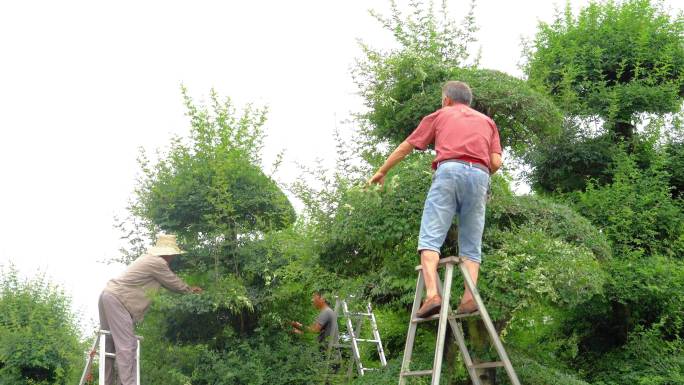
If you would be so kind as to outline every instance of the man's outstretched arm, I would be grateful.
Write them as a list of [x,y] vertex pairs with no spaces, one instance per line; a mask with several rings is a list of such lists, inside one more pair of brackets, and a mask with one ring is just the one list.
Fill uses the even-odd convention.
[[382,184],[384,183],[384,179],[386,175],[392,168],[409,154],[415,147],[407,141],[404,141],[396,148],[372,178],[369,179],[368,183],[371,184],[375,183]]

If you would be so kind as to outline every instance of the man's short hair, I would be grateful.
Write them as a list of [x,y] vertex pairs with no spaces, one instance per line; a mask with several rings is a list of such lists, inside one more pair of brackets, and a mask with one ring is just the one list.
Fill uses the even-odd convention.
[[453,101],[459,103],[470,105],[472,101],[472,92],[470,88],[466,83],[459,81],[449,81],[444,84],[442,91],[444,96],[449,97]]

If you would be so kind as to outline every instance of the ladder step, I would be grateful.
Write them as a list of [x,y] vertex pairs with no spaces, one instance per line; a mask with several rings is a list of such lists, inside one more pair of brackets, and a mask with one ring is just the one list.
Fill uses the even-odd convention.
[[500,361],[496,361],[494,362],[487,362],[471,365],[470,364],[470,368],[479,369],[487,368],[502,367],[504,366],[504,363]]
[[476,312],[461,314],[452,314],[450,317],[450,318],[455,319],[459,319],[471,317],[480,316],[480,312],[478,311],[474,311]]
[[[455,314],[453,313],[448,316],[449,319],[459,319],[478,316],[480,315],[480,311],[476,311],[472,313],[460,314]],[[439,318],[439,314],[438,314],[425,318],[414,318],[411,323],[419,323],[431,321],[440,319]]]
[[357,342],[364,342],[377,343],[380,341],[373,339],[356,339]]
[[[111,332],[107,330],[99,330],[98,333],[99,336],[101,334],[106,335],[111,335]],[[137,335],[135,335],[135,338],[142,341],[143,340],[144,340],[143,336]]]
[[439,314],[438,314],[425,318],[414,318],[412,321],[412,323],[419,323],[426,322],[439,319]]
[[370,317],[371,315],[370,313],[354,312],[355,313],[350,313],[350,316],[363,317]]
[[433,374],[433,370],[424,370],[420,371],[410,371],[401,373],[401,376],[407,377],[410,376],[422,376],[431,375]]
[[105,353],[105,356],[108,357],[115,357],[117,356],[113,353]]

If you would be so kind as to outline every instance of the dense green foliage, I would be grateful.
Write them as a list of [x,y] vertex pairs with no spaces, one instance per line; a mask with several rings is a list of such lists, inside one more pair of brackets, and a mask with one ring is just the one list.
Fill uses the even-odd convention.
[[549,139],[543,144],[535,147],[534,151],[527,153],[526,158],[533,167],[529,177],[534,190],[559,193],[584,190],[589,180],[597,184],[604,185],[612,180],[612,171],[610,167],[616,152],[612,137],[606,134],[595,136],[588,136],[584,134],[582,129],[568,119],[564,125],[560,135]]
[[[415,285],[416,243],[424,197],[430,185],[432,153],[412,153],[388,175],[385,185],[368,187],[364,181],[393,145],[403,140],[424,116],[439,107],[441,83],[448,79],[466,80],[473,87],[476,107],[497,121],[506,150],[528,162],[534,169],[532,187],[540,194],[517,195],[506,174],[493,177],[483,242],[484,261],[480,278],[481,293],[525,385],[562,385],[683,384],[684,305],[684,213],[681,198],[681,140],[659,138],[666,127],[656,124],[624,145],[616,145],[612,132],[612,115],[587,110],[583,104],[545,89],[533,75],[528,82],[497,71],[480,69],[467,52],[476,30],[472,11],[459,26],[443,12],[437,17],[431,4],[412,3],[412,11],[406,18],[392,1],[390,18],[374,14],[399,42],[397,49],[385,53],[365,45],[353,73],[368,109],[356,116],[362,134],[353,147],[341,142],[337,170],[312,170],[287,189],[305,205],[298,219],[280,186],[263,172],[259,156],[265,111],[248,107],[242,113],[213,95],[210,107],[201,107],[185,97],[190,123],[188,138],[176,138],[153,165],[142,157],[143,172],[132,207],[133,247],[138,247],[146,236],[160,229],[178,233],[187,252],[175,267],[186,280],[207,290],[198,296],[158,295],[139,332],[146,336],[143,352],[144,383],[183,384],[322,384],[329,368],[312,335],[297,336],[289,332],[289,320],[311,323],[316,313],[309,302],[312,290],[322,290],[326,296],[351,294],[373,303],[389,364],[387,368],[350,381],[354,384],[396,384]],[[645,1],[593,4],[580,13],[581,27],[593,20],[607,41],[617,37],[627,21],[680,28]],[[611,95],[649,85],[665,96],[671,84],[637,76],[612,85],[592,78],[583,79],[582,87],[603,88]],[[412,368],[430,368],[435,341],[434,324],[419,328]],[[445,385],[469,383],[457,349],[448,343],[443,376]],[[464,324],[473,354],[484,361],[495,358],[478,321]],[[592,133],[578,117],[597,114],[605,118]],[[577,24],[572,19],[540,28],[540,36]],[[455,225],[442,250],[444,255],[457,254]],[[486,371],[490,384],[508,384],[503,372]],[[549,59],[540,47],[529,58],[530,68]],[[631,112],[665,112],[679,109],[668,104],[658,110],[643,105]],[[361,352],[367,367],[379,364],[370,348]],[[346,365],[328,383],[346,383]],[[660,53],[653,61],[639,55],[639,65],[666,61]],[[571,64],[559,62],[559,74],[575,71]],[[452,295],[458,299],[463,284],[456,279]],[[608,9],[615,18],[595,17]],[[610,109],[625,101],[614,97]],[[631,31],[622,38],[628,42],[635,38]]]
[[459,27],[447,17],[435,18],[430,7],[426,9],[418,7],[404,20],[395,4],[390,18],[376,15],[388,31],[392,32],[401,47],[389,52],[383,52],[364,46],[365,57],[359,61],[354,71],[355,79],[368,108],[362,118],[368,122],[368,133],[377,140],[387,140],[395,144],[404,140],[416,127],[422,117],[433,112],[441,107],[441,87],[446,80],[459,80],[467,82],[472,87],[474,108],[492,117],[500,128],[502,145],[519,154],[526,148],[541,138],[558,132],[561,122],[561,115],[557,107],[543,95],[531,89],[524,81],[498,71],[475,68],[468,61],[468,44],[474,40],[475,27],[472,11]]
[[684,198],[684,141],[671,141],[665,148],[665,168],[670,178],[669,185],[673,188],[672,192],[675,197]]
[[635,163],[634,159],[619,151],[614,162],[616,169],[612,183],[599,187],[590,181],[586,191],[576,194],[576,206],[578,210],[603,229],[604,233],[613,243],[615,252],[620,254],[632,251],[639,251],[649,255],[658,254],[678,257],[684,255],[684,216],[682,216],[682,202],[672,199],[668,175],[664,169],[663,160],[653,158],[653,163],[645,170],[640,170]]
[[[550,95],[568,116],[560,136],[550,137],[525,156],[532,167],[531,180],[536,189],[547,192],[566,192],[586,189],[586,181],[593,179],[600,185],[610,182],[615,168],[611,161],[615,154],[615,143],[625,142],[627,152],[638,154],[638,166],[648,166],[650,155],[642,152],[650,150],[637,129],[652,117],[663,127],[662,114],[679,112],[684,97],[684,18],[666,9],[662,2],[657,0],[618,1],[593,2],[574,16],[569,6],[550,23],[540,23],[538,33],[527,49],[525,70],[534,89]],[[669,151],[674,162],[678,160],[679,135],[669,136]],[[681,186],[680,167],[666,167],[671,176],[671,187]]]
[[11,265],[9,269],[0,268],[0,384],[7,385],[29,384],[56,385],[72,384],[77,380],[82,363],[82,347],[79,341],[78,325],[73,315],[69,298],[58,288],[48,282],[42,277],[24,281],[19,279],[16,271]]
[[606,128],[624,138],[630,138],[634,132],[634,119],[637,113],[647,112],[660,114],[679,111],[684,93],[684,47],[681,42],[684,35],[684,20],[681,15],[671,15],[659,0],[626,0],[612,1],[594,1],[580,11],[578,16],[573,15],[569,3],[564,13],[559,13],[551,24],[541,23],[527,58],[526,72],[533,86],[551,95],[560,107],[572,115],[585,116],[599,116],[608,122]]
[[523,81],[498,71],[477,68],[468,62],[468,44],[474,40],[475,27],[472,10],[459,27],[450,21],[446,13],[439,19],[433,16],[431,7],[425,9],[418,7],[404,20],[398,8],[394,4],[391,18],[376,15],[377,19],[393,34],[400,46],[397,50],[382,52],[364,45],[365,58],[359,60],[354,72],[356,82],[369,110],[361,117],[368,122],[368,134],[377,139],[398,143],[404,140],[416,127],[422,117],[433,112],[441,107],[441,88],[445,81],[455,79],[467,82],[473,90],[473,107],[492,117],[500,127],[502,145],[518,153],[544,136],[551,135],[558,131],[562,117],[554,104],[544,96],[533,90]]

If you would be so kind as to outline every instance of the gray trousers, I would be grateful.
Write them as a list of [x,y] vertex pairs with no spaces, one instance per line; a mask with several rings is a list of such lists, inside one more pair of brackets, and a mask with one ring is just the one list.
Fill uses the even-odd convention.
[[119,380],[119,385],[136,385],[136,358],[137,340],[134,333],[134,328],[133,321],[130,314],[120,301],[113,294],[106,292],[102,292],[98,303],[100,323],[100,328],[104,330],[109,330],[112,334],[106,337],[106,351],[112,353],[116,353],[116,358],[108,357],[105,361],[105,385],[114,385],[114,363],[116,363]]

